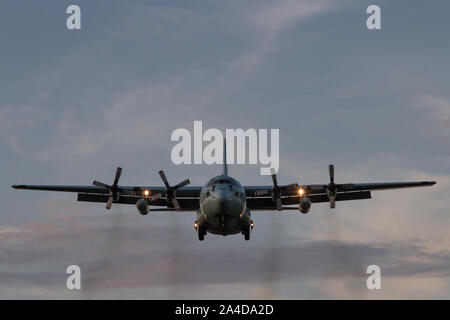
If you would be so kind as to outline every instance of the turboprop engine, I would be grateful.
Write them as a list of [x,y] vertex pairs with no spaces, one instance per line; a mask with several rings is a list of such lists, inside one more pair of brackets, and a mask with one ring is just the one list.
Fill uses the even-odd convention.
[[137,210],[138,210],[141,215],[147,215],[150,210],[149,207],[147,200],[143,198],[140,198],[136,203]]
[[307,214],[309,211],[311,207],[311,200],[307,197],[301,197],[299,207],[299,211],[304,214]]

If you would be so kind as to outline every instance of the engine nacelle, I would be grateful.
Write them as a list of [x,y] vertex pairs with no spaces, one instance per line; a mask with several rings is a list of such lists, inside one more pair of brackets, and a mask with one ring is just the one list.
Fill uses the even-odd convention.
[[147,215],[149,211],[149,206],[146,199],[140,198],[136,203],[137,210],[138,210],[141,215]]
[[307,197],[303,197],[300,199],[299,210],[300,212],[304,214],[308,213],[311,207],[311,200]]

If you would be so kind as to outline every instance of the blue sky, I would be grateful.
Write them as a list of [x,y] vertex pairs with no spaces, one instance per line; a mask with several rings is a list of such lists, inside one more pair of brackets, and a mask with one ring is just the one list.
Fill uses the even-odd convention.
[[[67,1],[28,2],[3,0],[0,12],[0,145],[1,149],[0,222],[0,298],[68,298],[450,298],[449,188],[450,184],[450,123],[448,2],[442,1],[266,1],[76,1],[82,11],[82,31],[68,31],[65,27]],[[202,120],[204,128],[280,128],[280,182],[323,183],[328,181],[327,163],[335,163],[337,182],[368,182],[410,180],[438,180],[434,188],[375,192],[371,200],[338,204],[332,213],[326,204],[313,205],[310,214],[261,212],[254,214],[255,228],[250,243],[239,237],[209,237],[200,244],[192,228],[195,215],[158,213],[142,218],[133,206],[116,206],[108,213],[103,205],[76,203],[75,195],[11,190],[11,184],[90,184],[93,179],[112,181],[116,166],[124,167],[121,183],[143,185],[160,184],[157,171],[164,168],[171,182],[189,178],[192,185],[201,185],[221,170],[220,166],[176,166],[170,163],[171,131],[183,127],[192,130],[193,120]],[[270,184],[270,178],[259,175],[259,166],[233,165],[229,173],[245,184]],[[76,263],[82,268],[82,292],[75,293],[65,290],[65,267]],[[382,268],[382,290],[375,292],[365,289],[365,268],[374,263]],[[382,11],[382,30],[370,32],[365,26],[367,5],[378,4]]]

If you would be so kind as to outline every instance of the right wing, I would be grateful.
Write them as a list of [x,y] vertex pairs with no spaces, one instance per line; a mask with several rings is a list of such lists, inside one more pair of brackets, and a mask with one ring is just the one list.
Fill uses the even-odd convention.
[[[336,196],[335,201],[359,200],[364,199],[371,199],[371,191],[430,186],[434,185],[436,181],[416,181],[412,182],[393,182],[371,183],[360,183],[336,184]],[[328,191],[329,185],[325,184],[312,184],[310,185],[298,185],[298,189],[290,188],[281,194],[281,202],[284,210],[294,209],[298,209],[298,205],[300,201],[300,196],[297,192],[301,187],[304,191],[303,197],[307,196],[311,201],[311,203],[330,202]],[[247,197],[247,207],[251,210],[277,210],[276,204],[272,195],[273,186],[245,186]],[[297,205],[297,207],[284,207],[288,205]]]

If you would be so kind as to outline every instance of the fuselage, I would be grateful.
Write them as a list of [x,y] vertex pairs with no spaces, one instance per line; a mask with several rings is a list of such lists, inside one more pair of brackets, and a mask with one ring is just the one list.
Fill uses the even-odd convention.
[[250,212],[246,207],[246,197],[245,190],[237,180],[228,176],[221,175],[213,178],[206,183],[203,187],[200,194],[200,208],[197,214],[197,220],[200,226],[204,228],[210,233],[216,234],[227,235],[234,234],[242,232],[243,228],[250,225]]

